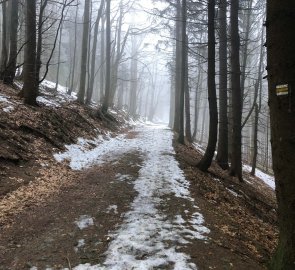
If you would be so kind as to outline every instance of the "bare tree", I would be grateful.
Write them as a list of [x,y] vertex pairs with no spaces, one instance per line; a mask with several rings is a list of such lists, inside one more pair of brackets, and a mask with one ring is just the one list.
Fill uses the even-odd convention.
[[36,105],[36,100],[38,93],[38,85],[36,77],[36,0],[26,0],[26,44],[25,49],[24,76],[23,81],[24,79],[23,89],[22,89],[24,96],[24,100],[26,104],[31,105]]
[[84,103],[85,92],[86,84],[87,61],[88,50],[89,34],[89,30],[90,10],[90,0],[85,0],[84,14],[83,25],[83,30],[82,47],[81,64],[80,83],[78,95],[78,99],[77,99],[79,103]]
[[295,2],[292,0],[281,1],[267,0],[267,18],[266,23],[267,43],[267,65],[269,88],[269,100],[273,162],[273,167],[275,176],[278,207],[279,241],[277,249],[271,264],[270,269],[277,270],[289,270],[294,269],[295,255],[295,182],[295,171],[293,165],[295,162],[295,142],[295,111],[294,107],[295,101],[295,95],[293,94],[295,73],[295,53],[294,49],[295,45],[295,33],[294,29],[295,21]]
[[110,10],[111,0],[106,0],[106,69],[105,88],[105,94],[103,103],[102,107],[102,111],[103,113],[107,113],[110,104],[111,84],[111,27],[110,14]]
[[228,108],[227,99],[227,64],[227,18],[226,14],[227,10],[227,0],[221,0],[219,4],[219,57],[219,120],[219,130],[218,147],[216,159],[217,162],[222,169],[228,169],[229,165],[228,164],[228,123],[227,106]]
[[217,102],[216,94],[215,73],[215,29],[214,25],[215,5],[215,0],[209,0],[208,3],[208,79],[207,77],[208,83],[208,90],[209,112],[210,119],[209,126],[209,135],[207,147],[205,153],[203,157],[197,165],[200,170],[205,171],[209,168],[211,164],[213,159],[216,146],[217,138],[218,119]]
[[242,104],[241,92],[240,75],[240,55],[239,57],[240,49],[240,42],[238,24],[239,26],[238,19],[239,1],[231,0],[230,23],[231,21],[231,74],[232,96],[232,111],[233,115],[232,130],[232,145],[231,162],[230,175],[238,177],[240,181],[243,181],[242,176],[242,171],[241,148],[241,126]]

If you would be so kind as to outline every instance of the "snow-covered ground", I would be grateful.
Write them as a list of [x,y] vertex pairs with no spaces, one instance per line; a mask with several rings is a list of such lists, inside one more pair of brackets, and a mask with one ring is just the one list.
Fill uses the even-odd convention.
[[[274,176],[270,175],[267,174],[256,168],[255,175],[257,177],[273,189],[275,189],[275,181]],[[196,143],[193,143],[194,147],[203,154],[205,153],[204,149],[203,148],[200,144]],[[247,172],[251,172],[252,167],[248,165],[244,164],[243,165],[243,171]]]
[[[190,256],[177,250],[182,246],[187,244],[194,239],[206,240],[210,231],[204,224],[204,219],[190,194],[188,182],[174,157],[174,150],[172,146],[173,133],[168,129],[162,126],[154,126],[136,127],[140,134],[136,139],[126,139],[123,135],[102,142],[100,137],[95,141],[96,147],[87,151],[87,141],[83,140],[77,145],[69,145],[66,152],[54,155],[58,161],[69,160],[72,168],[78,170],[92,165],[115,160],[125,153],[135,150],[141,152],[144,158],[144,162],[139,172],[139,176],[134,183],[134,187],[138,194],[131,206],[131,210],[125,214],[125,220],[118,230],[110,234],[112,240],[106,253],[106,261],[101,265],[84,264],[74,267],[75,270],[114,269],[118,270],[141,269],[157,269],[174,265],[175,270],[197,269],[196,265],[190,262]],[[159,206],[163,204],[163,196],[174,196],[182,199],[195,210],[191,212],[186,210],[175,215],[174,219],[169,218],[159,210]]]
[[15,107],[14,106],[15,104],[9,100],[10,99],[6,96],[1,94],[0,97],[0,107],[4,112],[8,113],[14,110]]
[[[262,180],[262,181],[273,189],[275,189],[275,180],[274,176],[269,175],[256,168],[255,172],[255,176]],[[252,167],[248,165],[244,164],[243,165],[243,170],[247,172],[251,172]]]

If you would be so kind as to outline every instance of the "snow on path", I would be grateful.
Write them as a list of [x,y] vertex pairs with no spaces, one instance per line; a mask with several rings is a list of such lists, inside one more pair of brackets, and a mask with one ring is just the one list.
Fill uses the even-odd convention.
[[196,211],[189,216],[187,209],[184,213],[178,213],[171,221],[165,214],[158,210],[163,203],[163,196],[174,196],[183,199],[195,209],[199,209],[190,195],[189,183],[185,178],[174,157],[174,150],[172,146],[173,135],[171,131],[162,127],[141,127],[138,138],[128,140],[120,136],[101,143],[95,148],[85,152],[82,146],[68,146],[68,151],[55,156],[57,160],[70,159],[70,166],[74,169],[80,169],[115,159],[127,152],[136,150],[141,152],[145,158],[138,178],[134,183],[134,187],[138,194],[131,205],[131,210],[125,214],[124,222],[118,230],[111,234],[112,240],[106,253],[106,259],[103,265],[82,264],[72,269],[79,270],[109,269],[116,270],[138,269],[142,270],[171,268],[172,265],[174,270],[197,269],[196,265],[190,262],[190,256],[177,249],[195,239],[207,240],[209,229],[204,226],[204,219],[201,213]]

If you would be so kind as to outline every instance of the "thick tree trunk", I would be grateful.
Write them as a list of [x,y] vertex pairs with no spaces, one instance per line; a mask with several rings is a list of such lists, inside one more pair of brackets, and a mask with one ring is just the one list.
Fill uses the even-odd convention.
[[242,104],[241,92],[240,75],[240,59],[239,55],[240,51],[240,44],[238,24],[238,19],[239,1],[231,0],[231,9],[230,13],[231,29],[231,72],[232,94],[232,112],[233,116],[232,129],[232,147],[231,162],[230,175],[238,177],[241,182],[243,181],[242,176],[242,171],[241,148],[241,126]]
[[36,0],[26,0],[26,42],[25,51],[24,74],[24,82],[22,91],[24,95],[24,102],[29,105],[36,105],[36,100],[38,93],[38,85],[36,77]]
[[205,171],[209,168],[212,162],[214,155],[217,139],[218,118],[217,105],[216,91],[215,76],[215,29],[214,25],[215,5],[215,0],[209,0],[208,3],[208,90],[209,112],[210,119],[209,126],[209,137],[207,147],[205,153],[203,157],[197,165],[200,170]]
[[180,86],[179,101],[179,133],[178,142],[181,144],[185,144],[184,135],[184,104],[185,100],[184,99],[185,95],[186,79],[187,74],[186,69],[186,60],[187,50],[186,46],[188,46],[188,44],[186,44],[186,19],[187,13],[186,0],[182,0],[182,14],[181,19],[182,17],[181,32],[181,76],[180,80],[181,82]]
[[78,95],[78,99],[77,99],[79,103],[84,103],[84,102],[86,83],[87,62],[88,48],[89,28],[90,12],[90,0],[85,0],[84,14],[83,25],[83,34],[82,45],[81,66],[80,83]]
[[216,160],[220,167],[224,170],[229,168],[228,161],[228,118],[227,111],[228,107],[227,100],[227,42],[227,14],[226,16],[227,8],[227,0],[221,0],[219,6],[219,18],[220,32],[219,36],[220,40],[219,47],[219,100],[219,128],[218,147]]
[[10,47],[9,60],[6,69],[5,69],[3,81],[7,84],[12,84],[15,77],[16,70],[17,52],[17,46],[18,26],[18,9],[19,5],[18,0],[12,0],[11,16],[10,29]]
[[[295,172],[294,168],[295,160],[295,93],[295,84],[294,80],[295,76],[295,50],[295,33],[294,29],[295,21],[295,1],[291,0],[287,0],[283,2],[274,0],[267,0],[267,19],[266,23],[267,29],[267,64],[269,88],[269,100],[273,162],[273,166],[276,182],[276,192],[278,204],[279,242],[275,255],[272,262],[271,269],[280,270],[290,270],[295,269]],[[287,84],[285,91],[278,85],[284,85]]]
[[180,0],[177,0],[176,7],[176,12],[175,33],[175,47],[176,45],[175,52],[175,77],[174,75],[175,83],[174,82],[175,90],[175,102],[174,109],[175,107],[174,120],[173,129],[175,132],[179,132],[180,126],[180,96],[181,80],[180,76],[181,72],[181,15],[181,5]]

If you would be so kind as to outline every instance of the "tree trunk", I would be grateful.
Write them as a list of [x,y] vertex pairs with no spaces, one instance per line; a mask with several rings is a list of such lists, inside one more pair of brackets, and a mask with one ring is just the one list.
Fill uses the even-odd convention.
[[175,33],[175,47],[176,45],[175,54],[175,107],[173,130],[176,132],[179,132],[180,126],[180,96],[181,80],[180,76],[181,72],[181,5],[180,0],[177,0],[176,8],[176,12]]
[[58,56],[57,71],[56,76],[56,80],[55,91],[57,91],[59,82],[59,78],[61,57],[61,51],[62,39],[63,23],[63,21],[60,28],[59,39]]
[[[294,168],[295,160],[295,95],[292,93],[295,88],[294,77],[295,79],[295,69],[294,65],[295,61],[295,33],[294,29],[295,21],[295,1],[291,0],[282,1],[267,0],[267,18],[266,22],[267,30],[267,64],[269,88],[269,97],[270,119],[273,162],[273,168],[275,176],[276,186],[276,192],[278,204],[279,243],[271,265],[271,269],[280,270],[288,270],[295,269],[295,172]],[[284,91],[278,86],[288,84]]]
[[[263,68],[264,52],[263,43],[264,35],[264,31],[262,32],[261,41],[261,46],[259,63],[258,72],[258,77],[254,87],[254,113],[255,111],[254,120],[253,141],[253,149],[252,164],[251,175],[255,176],[256,164],[257,164],[258,146],[257,139],[258,141],[258,130],[259,114],[261,110],[262,96],[262,82]],[[257,102],[258,96],[259,97],[258,104]]]
[[76,66],[76,60],[77,42],[77,28],[78,10],[78,5],[77,3],[76,10],[75,18],[74,35],[74,45],[73,60],[73,64],[71,74],[71,82],[70,86],[68,90],[68,94],[71,95],[72,91],[74,91],[74,82]]
[[208,90],[209,112],[210,119],[209,126],[209,137],[207,147],[205,153],[203,157],[197,165],[200,170],[205,171],[209,168],[212,162],[214,155],[217,139],[218,118],[217,105],[216,91],[215,78],[215,31],[214,27],[215,5],[215,0],[209,0],[208,3]]
[[105,74],[105,20],[104,15],[102,19],[101,32],[101,51],[100,68],[100,102],[102,103],[104,99],[104,92]]
[[245,43],[242,49],[242,55],[241,74],[241,101],[242,111],[243,109],[243,104],[245,88],[246,74],[248,58],[249,52],[248,52],[250,32],[251,28],[251,22],[250,22],[252,10],[253,0],[249,0],[247,4],[248,4],[247,8],[246,9],[247,14],[245,20],[246,20],[245,31]]
[[0,73],[0,79],[3,79],[4,72],[6,68],[8,56],[6,41],[7,27],[7,16],[6,12],[7,8],[7,3],[4,1],[2,4],[2,49],[1,54]]
[[219,6],[219,18],[220,32],[219,36],[220,40],[219,49],[219,102],[219,118],[220,116],[219,127],[218,148],[217,153],[216,160],[218,164],[221,168],[225,170],[229,168],[228,161],[228,118],[227,111],[228,107],[227,100],[228,99],[227,94],[227,18],[226,14],[227,10],[227,0],[221,0]]
[[95,24],[93,41],[92,52],[91,60],[90,77],[90,82],[87,89],[86,102],[86,104],[90,104],[93,93],[94,84],[95,74],[96,55],[97,47],[97,39],[98,35],[99,23],[101,18],[104,5],[104,0],[102,0],[98,12]]
[[36,100],[38,93],[38,85],[36,77],[36,0],[26,0],[26,43],[25,50],[24,73],[24,82],[22,91],[24,95],[24,102],[29,105],[36,105]]
[[84,14],[83,25],[83,34],[82,45],[81,66],[80,83],[79,90],[77,98],[78,102],[83,104],[84,102],[86,83],[87,62],[88,48],[89,29],[90,11],[90,0],[85,0]]
[[18,26],[18,7],[19,5],[18,0],[12,0],[11,16],[10,29],[10,48],[9,59],[8,64],[5,70],[3,79],[4,83],[8,84],[12,84],[15,77],[16,70],[17,52],[17,46]]
[[191,124],[190,105],[190,96],[188,78],[188,38],[186,34],[185,58],[185,134],[187,141],[191,143],[193,141],[192,139],[191,128]]
[[231,0],[231,9],[230,13],[231,29],[231,73],[232,95],[232,112],[233,116],[232,123],[232,147],[231,162],[230,175],[238,177],[241,182],[243,181],[242,176],[242,171],[241,148],[241,125],[242,103],[241,93],[240,74],[240,59],[239,55],[240,51],[240,44],[238,24],[238,19],[239,1]]
[[181,75],[180,79],[181,85],[180,83],[179,104],[179,133],[178,142],[181,144],[185,144],[184,135],[184,101],[186,82],[186,78],[187,74],[186,69],[186,60],[187,50],[186,46],[188,46],[188,44],[186,44],[186,23],[187,11],[186,0],[182,0],[182,14],[181,19],[182,17],[181,30]]
[[104,101],[102,106],[102,110],[105,114],[108,110],[110,101],[110,94],[111,88],[110,90],[111,84],[111,29],[110,14],[110,10],[111,0],[106,0],[106,69],[105,88],[105,92]]

